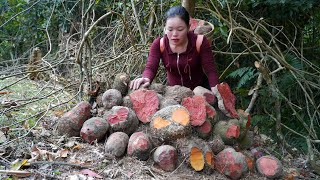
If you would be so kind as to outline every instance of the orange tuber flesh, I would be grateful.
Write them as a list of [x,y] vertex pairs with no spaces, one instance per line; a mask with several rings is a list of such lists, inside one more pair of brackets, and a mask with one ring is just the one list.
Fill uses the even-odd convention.
[[153,126],[154,128],[159,129],[166,127],[172,123],[168,121],[161,118],[162,117],[157,117],[154,121]]
[[205,156],[206,162],[210,167],[214,167],[214,154],[211,152],[206,152]]
[[191,149],[190,158],[190,163],[193,169],[197,171],[199,171],[203,170],[204,166],[204,157],[201,150],[196,147],[192,147]]
[[183,125],[184,126],[188,125],[190,121],[190,117],[188,112],[186,110],[182,109],[178,109],[172,112],[172,120],[178,123]]

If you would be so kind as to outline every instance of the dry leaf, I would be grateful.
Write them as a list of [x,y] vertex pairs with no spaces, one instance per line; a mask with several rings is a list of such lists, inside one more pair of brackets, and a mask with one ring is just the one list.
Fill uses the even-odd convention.
[[100,178],[100,179],[104,178],[95,172],[89,169],[84,169],[79,172],[85,175],[88,175],[89,177]]
[[38,160],[45,161],[52,161],[61,156],[57,153],[55,153],[44,150],[39,149],[37,146],[34,146],[33,145],[31,154],[32,158],[28,161],[30,162]]
[[76,143],[76,141],[72,140],[70,141],[68,141],[64,146],[68,148],[72,148]]
[[81,145],[79,144],[75,146],[71,149],[74,150],[80,150],[81,149]]
[[59,150],[57,153],[59,157],[66,158],[68,156],[69,150],[65,149],[61,149],[63,150]]
[[66,112],[62,109],[57,109],[59,110],[56,110],[53,112],[55,116],[60,117]]
[[27,159],[23,159],[23,160],[18,159],[16,160],[15,161],[11,163],[10,168],[12,170],[18,170],[28,162],[28,160]]

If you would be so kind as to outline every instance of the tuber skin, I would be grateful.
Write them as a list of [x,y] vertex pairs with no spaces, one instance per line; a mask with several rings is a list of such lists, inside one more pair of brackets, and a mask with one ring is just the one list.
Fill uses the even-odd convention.
[[120,131],[130,135],[131,134],[138,128],[139,122],[137,117],[134,111],[131,109],[127,107],[121,106],[113,106],[111,110],[105,112],[104,116],[106,120],[110,125],[111,132],[115,132]]
[[209,103],[210,105],[214,105],[217,101],[216,97],[212,91],[205,88],[201,86],[197,86],[193,91],[196,96],[201,96],[205,97],[205,98],[208,104]]
[[158,165],[162,170],[167,171],[172,171],[176,169],[178,156],[177,151],[173,146],[167,145],[160,145],[155,151],[153,155],[153,159],[156,165]]
[[209,173],[214,169],[215,164],[214,155],[208,142],[204,140],[197,137],[192,136],[188,136],[190,137],[181,138],[175,141],[175,146],[176,146],[178,150],[180,155],[184,156],[186,159],[187,164],[193,169],[196,171],[203,171]]
[[146,161],[149,157],[152,147],[153,147],[148,135],[142,132],[135,132],[130,136],[127,149],[127,154],[130,156],[136,157],[138,159],[144,161]]
[[58,120],[57,131],[59,135],[66,135],[70,137],[75,136],[75,137],[79,137],[80,135],[80,131],[82,127],[84,122],[91,117],[91,106],[89,102],[83,101],[79,103],[69,111],[66,113]]
[[109,109],[110,109],[114,106],[118,106],[122,104],[122,96],[120,91],[116,89],[108,89],[108,90],[104,92],[102,97],[102,101],[104,108]]
[[129,139],[129,137],[126,133],[122,132],[113,132],[108,138],[105,144],[105,153],[109,154],[107,155],[112,155],[116,157],[121,157],[125,154],[127,147]]
[[272,156],[263,156],[258,159],[257,158],[256,164],[256,168],[259,173],[264,176],[268,178],[280,178],[283,174],[283,168],[282,164],[276,157]]
[[128,93],[129,84],[130,82],[130,78],[128,74],[124,73],[120,73],[116,75],[114,81],[112,85],[112,89],[118,89],[116,90],[120,91],[121,95],[124,96]]
[[248,165],[246,159],[246,158],[241,152],[237,152],[232,148],[227,148],[222,151],[216,156],[216,170],[221,173],[227,176],[231,179],[238,179],[245,174],[248,170]]
[[95,140],[99,141],[103,139],[104,138],[106,133],[108,132],[109,126],[108,122],[103,119],[104,118],[97,117],[93,117],[84,122],[84,123],[81,129],[80,134],[81,138],[86,142],[90,144],[92,144]]
[[172,141],[185,136],[191,133],[190,118],[190,116],[188,110],[184,107],[180,105],[172,105],[174,106],[169,106],[162,109],[158,111],[152,116],[150,124],[151,135],[153,139],[153,141],[167,142]]

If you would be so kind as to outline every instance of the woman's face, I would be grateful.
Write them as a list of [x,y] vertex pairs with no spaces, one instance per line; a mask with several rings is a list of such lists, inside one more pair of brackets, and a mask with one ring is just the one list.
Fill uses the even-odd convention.
[[167,19],[165,27],[165,33],[167,34],[170,44],[177,45],[181,45],[187,41],[187,34],[189,30],[189,28],[185,22],[179,17],[173,17]]

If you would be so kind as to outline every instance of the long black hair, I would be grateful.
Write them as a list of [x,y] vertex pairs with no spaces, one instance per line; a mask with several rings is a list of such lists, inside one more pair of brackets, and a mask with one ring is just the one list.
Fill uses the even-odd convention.
[[180,18],[186,23],[187,27],[189,27],[189,23],[190,17],[188,12],[183,6],[179,5],[178,6],[174,6],[169,9],[165,14],[164,23],[166,23],[167,19],[175,17],[179,17]]

